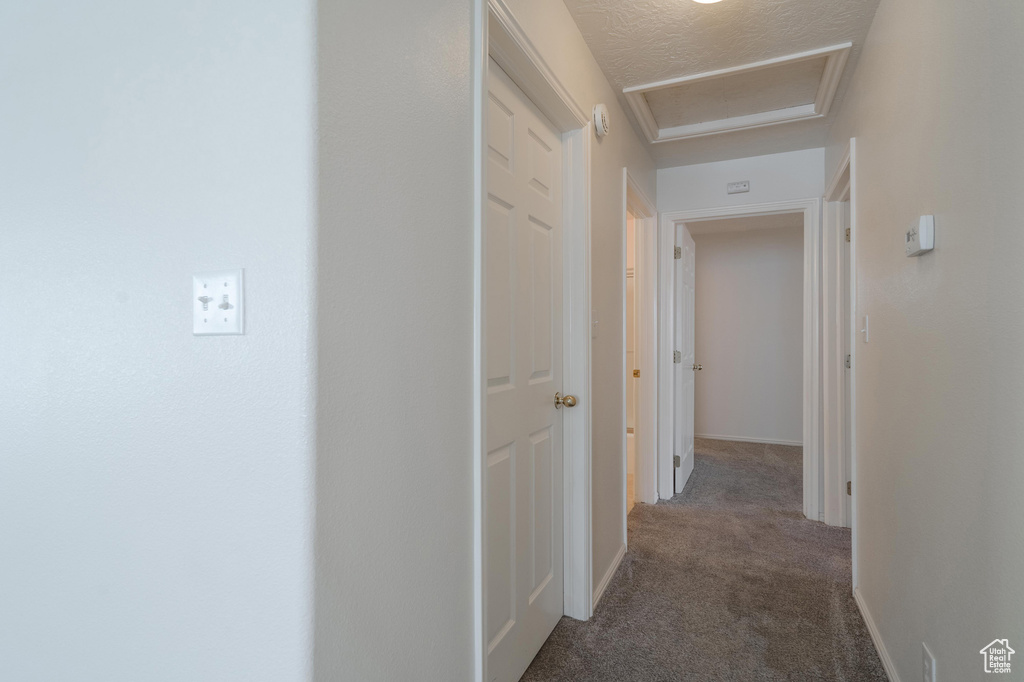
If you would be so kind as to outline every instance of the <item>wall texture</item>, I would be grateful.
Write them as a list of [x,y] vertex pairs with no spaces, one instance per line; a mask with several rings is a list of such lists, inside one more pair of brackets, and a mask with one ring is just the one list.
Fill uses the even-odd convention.
[[712,232],[694,235],[696,250],[695,359],[705,367],[695,377],[695,435],[763,441],[785,441],[798,444],[802,441],[803,218],[797,214],[791,227],[733,232]]
[[[369,4],[340,3],[189,3],[169,9],[96,0],[73,7],[50,2],[0,8],[0,181],[0,301],[2,357],[0,507],[6,560],[0,594],[0,676],[22,679],[471,679],[473,666],[472,445],[472,4],[455,0]],[[525,0],[509,4],[583,106],[607,101],[618,129],[593,147],[594,310],[604,332],[595,340],[594,541],[596,577],[601,578],[621,544],[622,167],[628,165],[653,198],[655,171],[562,4]],[[190,330],[190,277],[195,270],[246,267],[247,335],[196,339]]]
[[[823,171],[824,149],[819,148],[806,150],[663,169],[657,171],[658,210],[662,212],[700,209],[822,197],[824,190]],[[750,192],[732,195],[726,193],[727,182],[749,180],[751,184]]]
[[622,323],[624,302],[622,289],[623,245],[623,202],[622,169],[627,166],[651,201],[655,201],[656,171],[652,160],[632,129],[612,90],[563,3],[550,0],[506,0],[509,7],[530,36],[535,46],[582,107],[589,112],[596,103],[605,103],[609,108],[612,130],[607,137],[593,140],[591,168],[591,192],[592,250],[591,265],[593,318],[598,324],[598,334],[592,344],[593,446],[592,496],[593,522],[593,577],[595,589],[608,570],[622,545],[622,511],[624,507],[622,476],[622,434],[625,428],[623,421]]
[[[313,239],[313,3],[276,0],[164,3],[42,1],[0,4],[0,558],[0,680],[262,680],[273,682],[309,680],[312,644],[311,258]],[[192,337],[191,274],[226,267],[246,267],[246,336]]]
[[[857,352],[858,545],[860,589],[902,680],[919,680],[922,640],[935,653],[942,680],[984,680],[979,650],[998,635],[1020,651],[1024,636],[1024,541],[1014,521],[1024,517],[1024,461],[1022,457],[1024,394],[1024,278],[1021,267],[1024,233],[1019,227],[1024,208],[1024,129],[1019,125],[1024,98],[1024,6],[1010,0],[974,4],[943,0],[882,0],[828,149],[828,174],[833,171],[850,136],[857,137],[857,304],[859,316],[870,315],[870,344],[860,339]],[[921,213],[936,215],[936,250],[913,260],[903,255],[903,234]]]
[[473,180],[472,3],[461,0],[409,0],[359,3],[325,0],[318,6],[319,166],[317,492],[315,680],[471,680],[473,672],[473,350]]

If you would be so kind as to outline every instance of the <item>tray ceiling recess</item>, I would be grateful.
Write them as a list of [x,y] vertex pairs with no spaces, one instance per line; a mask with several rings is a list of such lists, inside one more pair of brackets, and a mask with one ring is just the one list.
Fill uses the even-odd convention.
[[705,136],[827,116],[853,43],[839,45],[730,68],[625,88],[623,93],[649,141],[655,143]]

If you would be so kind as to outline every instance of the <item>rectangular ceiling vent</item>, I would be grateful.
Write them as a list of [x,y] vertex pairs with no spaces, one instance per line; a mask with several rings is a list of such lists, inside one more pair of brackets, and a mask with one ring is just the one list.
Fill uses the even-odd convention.
[[655,143],[717,134],[827,116],[853,43],[839,45],[730,68],[626,88],[622,91],[649,141]]

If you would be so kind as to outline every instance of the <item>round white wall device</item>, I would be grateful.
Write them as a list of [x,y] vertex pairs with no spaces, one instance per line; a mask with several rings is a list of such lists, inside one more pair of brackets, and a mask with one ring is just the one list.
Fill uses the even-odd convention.
[[593,116],[595,127],[595,131],[598,137],[603,137],[609,133],[609,116],[607,107],[603,104],[596,104],[593,110]]

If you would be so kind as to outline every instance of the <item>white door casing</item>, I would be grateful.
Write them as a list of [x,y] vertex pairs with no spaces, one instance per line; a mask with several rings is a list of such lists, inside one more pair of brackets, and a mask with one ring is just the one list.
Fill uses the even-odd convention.
[[675,394],[675,366],[673,359],[675,349],[675,263],[673,256],[676,240],[675,224],[663,215],[660,220],[657,239],[658,278],[657,287],[657,356],[656,369],[658,373],[657,386],[657,436],[656,475],[658,499],[669,499],[675,494],[675,469],[673,465],[673,454],[675,446],[676,399]]
[[674,454],[679,456],[680,462],[674,473],[674,491],[677,495],[682,491],[694,465],[694,448],[695,338],[695,243],[684,223],[676,223],[675,245],[680,249],[681,258],[674,259],[675,294],[674,298],[675,312],[675,348],[680,351],[681,362],[674,364],[674,386],[677,426],[675,433]]
[[847,306],[843,303],[846,247],[845,237],[846,219],[845,202],[833,201],[824,203],[822,238],[822,347],[823,351],[821,372],[823,405],[822,432],[822,480],[823,520],[827,525],[846,526],[846,484],[848,480],[846,468],[846,395],[847,375],[845,360],[848,345],[844,340],[844,330],[847,326],[844,314]]
[[[855,260],[857,231],[855,224],[855,139],[851,140],[825,192],[822,230],[823,334],[823,431],[824,435],[823,468],[824,521],[828,524],[851,527],[853,536],[853,571],[855,587],[857,574],[855,507],[856,503],[856,434],[854,429],[856,410],[856,351]],[[852,486],[853,496],[847,493],[848,481]],[[850,360],[850,367],[845,366],[847,356]]]
[[[842,279],[842,301],[840,309],[843,318],[841,322],[843,355],[844,357],[842,422],[844,426],[843,430],[843,468],[846,481],[852,482],[852,405],[853,401],[852,384],[852,347],[851,343],[852,331],[850,311],[851,271],[851,243],[845,239],[840,243],[843,252]],[[849,528],[852,524],[852,516],[851,493],[843,496],[843,525]],[[850,203],[848,201],[843,204],[844,222],[848,228],[851,224]],[[849,364],[845,360],[846,356],[850,358]]]
[[[640,188],[628,170],[623,168],[623,204],[634,217],[635,242],[634,247],[634,363],[631,367],[640,370],[640,381],[633,380],[635,403],[634,423],[635,429],[633,444],[635,456],[634,488],[635,501],[651,504],[658,502],[657,430],[658,416],[658,373],[657,369],[658,337],[658,259],[657,254],[658,222],[656,210],[653,204]],[[623,543],[627,540],[626,519],[623,515]]]
[[486,548],[485,635],[488,681],[513,682],[519,679],[563,613],[563,498],[562,411],[555,409],[554,393],[562,393],[562,142],[558,132],[493,60],[489,70],[489,97],[487,103],[487,141],[486,272],[485,283],[487,380],[485,480],[485,544]]
[[[801,212],[804,218],[803,355],[803,506],[806,518],[822,521],[821,491],[822,448],[820,441],[822,414],[822,355],[821,344],[822,265],[821,248],[822,202],[820,198],[668,212],[661,215],[659,295],[659,312],[667,324],[659,324],[659,382],[673,387],[659,387],[659,492],[663,496],[671,459],[662,455],[676,446],[676,416],[682,413],[675,405],[674,379],[676,370],[672,357],[676,326],[671,320],[676,314],[676,289],[672,253],[677,236],[677,225],[726,218],[759,216]],[[851,447],[853,453],[851,473],[855,490],[856,484],[856,432],[854,428]],[[856,273],[856,229],[851,250],[851,272]],[[851,374],[851,392],[856,395],[856,371]],[[856,397],[852,401],[851,421],[856,422]],[[855,202],[851,202],[851,223],[856,224]],[[853,498],[851,516],[856,517],[856,493]],[[855,308],[855,286],[850,304]],[[856,579],[856,552],[854,552],[854,574]],[[856,370],[856,352],[855,348],[853,362]],[[856,524],[852,527],[856,538]]]

